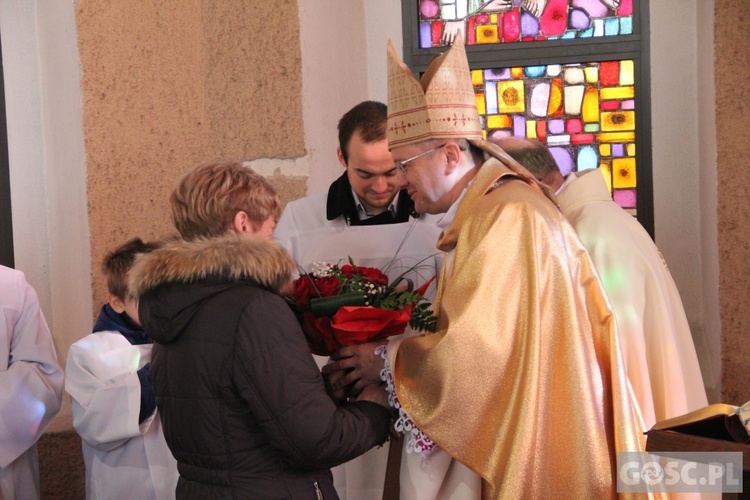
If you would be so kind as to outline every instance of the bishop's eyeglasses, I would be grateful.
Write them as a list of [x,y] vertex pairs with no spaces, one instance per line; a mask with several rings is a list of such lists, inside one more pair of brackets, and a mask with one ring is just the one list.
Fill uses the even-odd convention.
[[401,175],[405,175],[406,169],[410,163],[421,157],[438,150],[442,148],[448,144],[446,143],[440,146],[430,149],[405,160],[397,161],[394,162],[395,167]]

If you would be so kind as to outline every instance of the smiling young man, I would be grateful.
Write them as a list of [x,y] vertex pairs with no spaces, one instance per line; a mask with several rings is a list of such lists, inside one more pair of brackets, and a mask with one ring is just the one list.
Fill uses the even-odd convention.
[[404,222],[412,215],[413,205],[408,198],[398,196],[404,182],[394,165],[385,140],[385,127],[387,112],[385,104],[373,101],[366,101],[357,105],[344,115],[339,123],[339,146],[337,150],[337,158],[346,171],[329,189],[327,209],[328,220],[335,216],[343,215],[349,224],[364,225],[392,222]]
[[[315,262],[324,262],[334,264],[352,259],[357,265],[381,268],[392,263],[388,277],[392,279],[415,264],[419,269],[408,277],[418,286],[439,272],[442,255],[435,247],[435,242],[448,218],[444,216],[418,216],[412,201],[403,187],[404,181],[392,159],[386,139],[387,110],[385,104],[366,100],[345,113],[338,124],[339,138],[338,159],[346,171],[324,192],[291,202],[286,206],[273,237],[289,250],[300,267],[309,272]],[[371,451],[355,460],[333,470],[336,488],[342,499],[365,500],[382,499],[388,452],[388,446]],[[342,349],[331,357],[340,361],[334,365],[339,373],[331,378],[334,388],[344,384],[356,393],[368,383],[378,382],[384,360],[374,355],[375,345],[371,343]],[[317,357],[321,367],[328,359]],[[433,286],[427,294],[435,294]]]
[[[403,186],[403,177],[399,175],[388,150],[385,133],[387,114],[386,106],[381,102],[366,101],[357,105],[343,115],[338,124],[339,146],[337,150],[337,157],[345,172],[332,183],[326,195],[310,196],[290,203],[282,216],[276,233],[277,237],[292,240],[321,225],[327,225],[339,221],[348,226],[374,225],[406,222],[414,215],[413,202],[400,190]],[[314,209],[314,218],[301,211]],[[325,218],[317,217],[324,214]]]
[[345,113],[338,124],[339,138],[337,158],[346,171],[329,188],[327,192],[313,195],[288,203],[274,232],[274,238],[289,250],[299,266],[309,271],[313,263],[324,262],[335,264],[352,258],[357,265],[381,268],[395,259],[397,264],[391,267],[390,279],[419,262],[424,272],[414,278],[417,284],[431,278],[439,268],[439,260],[435,242],[441,230],[438,224],[446,221],[444,216],[419,216],[411,199],[403,188],[404,177],[400,175],[388,149],[386,137],[387,109],[383,103],[372,101],[364,101]]

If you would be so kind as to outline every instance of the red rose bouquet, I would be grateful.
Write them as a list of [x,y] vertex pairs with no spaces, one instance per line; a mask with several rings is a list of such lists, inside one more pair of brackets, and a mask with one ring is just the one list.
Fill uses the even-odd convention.
[[391,282],[383,272],[375,268],[355,266],[351,259],[349,264],[341,266],[328,264],[317,265],[312,272],[303,274],[294,281],[294,291],[291,303],[301,319],[302,326],[311,350],[314,354],[327,355],[342,347],[364,343],[403,333],[408,325],[418,331],[435,331],[436,321],[424,294],[434,277],[415,290],[412,282],[404,277],[406,272]]

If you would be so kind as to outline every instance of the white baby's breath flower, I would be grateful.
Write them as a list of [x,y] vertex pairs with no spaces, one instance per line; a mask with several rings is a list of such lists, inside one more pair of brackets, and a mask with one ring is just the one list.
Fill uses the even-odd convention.
[[311,274],[316,278],[321,278],[326,277],[331,275],[332,265],[324,262],[317,261],[312,263],[311,268]]

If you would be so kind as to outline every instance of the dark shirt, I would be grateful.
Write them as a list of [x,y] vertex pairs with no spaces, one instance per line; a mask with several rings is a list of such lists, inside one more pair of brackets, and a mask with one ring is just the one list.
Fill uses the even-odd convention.
[[332,183],[328,191],[326,215],[328,220],[333,220],[343,215],[348,225],[356,226],[361,225],[377,225],[407,222],[410,217],[418,217],[412,200],[405,190],[401,190],[398,199],[395,214],[389,210],[365,219],[360,219],[357,207],[357,202],[354,198],[351,185],[345,172],[341,177]]

